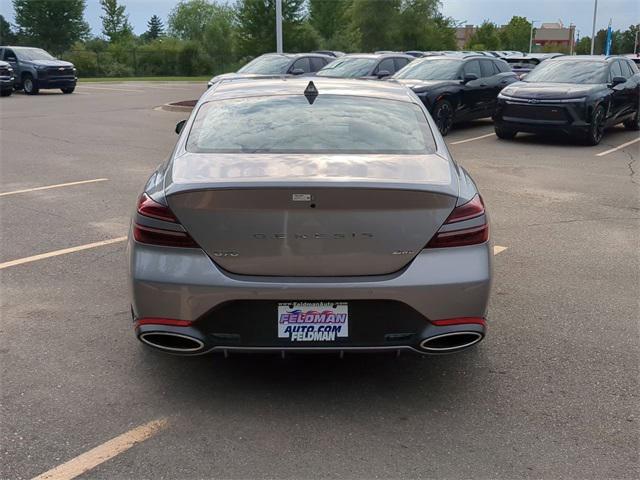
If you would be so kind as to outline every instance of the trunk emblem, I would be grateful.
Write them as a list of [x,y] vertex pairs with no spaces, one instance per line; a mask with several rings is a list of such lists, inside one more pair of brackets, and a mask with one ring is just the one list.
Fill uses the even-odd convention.
[[312,196],[313,195],[309,194],[294,193],[293,195],[292,193],[292,201],[295,201],[308,202],[312,200]]

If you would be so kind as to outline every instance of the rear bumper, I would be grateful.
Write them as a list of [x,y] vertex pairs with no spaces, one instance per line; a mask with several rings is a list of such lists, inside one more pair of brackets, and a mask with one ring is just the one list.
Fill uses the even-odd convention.
[[[456,318],[485,318],[490,291],[492,255],[489,243],[465,247],[423,250],[410,264],[400,271],[390,275],[351,277],[258,277],[232,274],[219,268],[202,250],[141,245],[130,238],[128,246],[133,319],[176,319],[184,321],[182,325],[135,324],[137,336],[154,331],[174,332],[195,338],[205,346],[196,353],[213,350],[284,350],[307,351],[408,349],[428,354],[419,346],[422,339],[446,333],[468,331],[476,332],[481,340],[485,332],[484,323],[444,325],[435,325],[433,321]],[[331,343],[300,344],[277,338],[277,303],[290,301],[348,301],[350,306],[349,338]]]

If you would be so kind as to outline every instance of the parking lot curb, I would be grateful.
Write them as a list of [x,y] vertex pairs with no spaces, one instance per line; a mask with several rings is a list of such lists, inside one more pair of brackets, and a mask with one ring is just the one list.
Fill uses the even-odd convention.
[[195,100],[187,100],[185,101],[173,102],[162,105],[156,108],[156,110],[161,110],[173,112],[191,112],[197,101]]

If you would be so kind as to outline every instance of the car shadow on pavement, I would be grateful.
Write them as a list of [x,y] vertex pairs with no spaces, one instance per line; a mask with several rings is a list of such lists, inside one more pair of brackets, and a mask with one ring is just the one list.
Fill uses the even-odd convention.
[[598,147],[609,146],[615,146],[616,144],[625,141],[624,134],[630,132],[620,125],[606,129],[605,134],[600,144],[592,147],[584,144],[579,137],[561,133],[535,134],[520,132],[513,140],[505,140],[502,142],[512,142],[523,145],[537,145],[579,148],[584,148],[586,153],[592,150],[598,150]]
[[289,354],[283,359],[277,354],[232,354],[226,359],[220,354],[191,357],[175,357],[152,351],[141,351],[145,368],[142,380],[150,390],[159,389],[170,404],[176,403],[202,409],[242,408],[248,397],[254,409],[261,400],[272,406],[275,402],[283,407],[297,408],[304,407],[314,408],[329,404],[351,409],[368,409],[367,404],[388,405],[390,401],[410,410],[424,408],[425,402],[435,405],[448,405],[476,390],[491,391],[495,386],[495,376],[481,345],[467,351],[452,355],[422,357],[411,353],[403,353],[399,358],[390,353],[374,354],[350,353],[341,360],[337,354]]

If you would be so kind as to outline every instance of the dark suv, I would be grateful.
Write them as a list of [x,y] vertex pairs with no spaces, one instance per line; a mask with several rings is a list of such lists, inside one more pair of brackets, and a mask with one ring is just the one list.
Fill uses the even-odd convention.
[[458,55],[454,56],[434,56],[416,60],[395,74],[393,79],[409,87],[418,95],[433,117],[442,135],[446,135],[454,123],[492,116],[496,108],[498,93],[506,86],[518,80],[516,75],[503,60],[493,57],[474,55]]
[[502,90],[498,98],[498,104],[494,118],[496,135],[502,139],[512,139],[519,132],[540,133],[559,133],[579,138],[588,145],[600,144],[606,128],[623,123],[628,130],[640,131],[640,72],[635,63],[622,56],[563,56],[546,60],[525,77],[524,81],[516,83]]
[[1,46],[0,51],[0,59],[9,63],[14,71],[16,89],[24,89],[25,93],[32,95],[37,94],[40,89],[61,89],[63,93],[68,94],[74,91],[77,80],[75,66],[71,63],[57,59],[44,50],[38,48],[11,46]]

